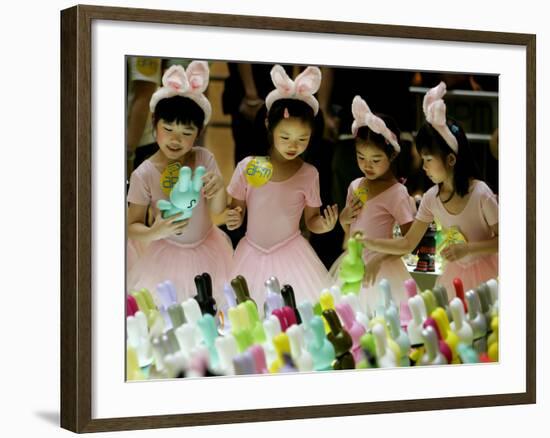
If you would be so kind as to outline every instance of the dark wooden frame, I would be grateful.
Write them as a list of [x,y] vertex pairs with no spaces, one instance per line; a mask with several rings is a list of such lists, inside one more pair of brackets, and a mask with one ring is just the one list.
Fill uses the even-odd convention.
[[[536,403],[536,242],[536,171],[535,167],[536,111],[536,35],[478,31],[322,21],[265,17],[87,6],[80,5],[61,11],[61,427],[77,432],[88,432],[185,426],[342,416]],[[91,139],[91,25],[93,20],[108,20],[241,28],[436,40],[517,45],[526,47],[527,107],[526,143],[527,147],[526,276],[527,311],[526,328],[526,393],[360,403],[222,412],[102,419],[91,419],[92,363],[91,228],[91,184],[92,172]]]

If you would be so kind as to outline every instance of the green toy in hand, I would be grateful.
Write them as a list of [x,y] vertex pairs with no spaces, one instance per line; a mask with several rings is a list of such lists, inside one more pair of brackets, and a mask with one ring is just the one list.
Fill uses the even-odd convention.
[[348,250],[342,261],[339,272],[339,278],[342,284],[341,288],[341,292],[345,294],[352,293],[356,294],[359,292],[365,272],[365,265],[362,257],[363,249],[363,245],[359,240],[352,236],[348,241]]
[[206,172],[204,166],[198,166],[193,174],[192,170],[188,166],[180,167],[178,180],[171,190],[169,197],[170,201],[164,200],[159,200],[156,205],[162,213],[163,218],[171,217],[177,214],[181,215],[178,221],[190,218],[192,214],[192,210],[199,203],[201,196],[201,191],[203,184],[202,178]]

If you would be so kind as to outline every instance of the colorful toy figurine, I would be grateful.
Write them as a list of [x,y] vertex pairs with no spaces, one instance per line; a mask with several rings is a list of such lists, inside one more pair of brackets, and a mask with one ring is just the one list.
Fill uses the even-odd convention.
[[473,342],[473,331],[470,325],[466,320],[465,315],[463,304],[459,298],[455,297],[450,303],[450,310],[454,319],[451,323],[451,330],[455,332],[459,338],[461,343],[466,345],[471,346]]
[[419,365],[443,365],[448,363],[446,358],[440,351],[436,333],[432,326],[429,326],[424,329],[422,333],[424,341],[425,349],[425,353],[417,363]]
[[327,335],[327,339],[331,342],[334,347],[336,357],[332,365],[334,370],[351,369],[355,369],[355,362],[353,356],[350,351],[353,345],[353,341],[350,335],[342,326],[335,310],[331,309],[323,310],[323,315],[330,327],[330,331]]
[[310,327],[313,334],[311,343],[307,347],[312,357],[314,366],[314,370],[319,371],[328,370],[332,369],[332,364],[335,359],[335,349],[331,342],[328,341],[325,335],[324,324],[323,319],[316,315],[310,320]]
[[246,301],[251,301],[255,303],[250,294],[246,280],[242,275],[239,275],[232,280],[231,281],[231,285],[236,295],[237,300],[237,304],[240,304]]
[[339,272],[339,278],[342,284],[341,290],[342,294],[353,293],[357,294],[360,290],[365,273],[365,265],[362,257],[363,251],[363,246],[358,239],[352,237],[348,239],[348,250],[342,261]]
[[266,318],[272,314],[273,310],[280,308],[284,306],[284,301],[281,292],[278,279],[272,275],[265,283],[266,295],[264,306],[264,314]]
[[163,218],[167,218],[180,214],[178,221],[190,218],[193,210],[199,202],[201,198],[201,191],[203,184],[202,178],[207,170],[202,166],[198,166],[193,174],[192,170],[188,166],[180,167],[178,180],[173,186],[169,196],[169,201],[161,199],[157,201],[157,207],[162,213]]
[[195,276],[195,283],[197,290],[197,294],[194,298],[197,302],[203,315],[207,313],[215,317],[217,313],[217,305],[215,300],[213,297],[212,284],[212,280],[210,275],[206,272],[202,274]]
[[394,351],[390,348],[388,348],[387,339],[387,332],[385,327],[381,323],[376,323],[372,329],[372,334],[374,335],[374,339],[376,348],[376,361],[379,368],[386,368],[397,367],[397,360]]

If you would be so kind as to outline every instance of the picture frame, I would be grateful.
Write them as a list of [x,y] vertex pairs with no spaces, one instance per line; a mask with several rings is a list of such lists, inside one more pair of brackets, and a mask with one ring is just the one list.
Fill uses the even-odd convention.
[[[527,404],[536,402],[536,241],[536,174],[535,170],[536,108],[536,35],[525,34],[309,20],[267,17],[88,6],[80,5],[61,11],[61,411],[61,427],[77,432],[90,432],[283,420],[490,406]],[[95,261],[93,254],[95,231],[93,206],[98,201],[91,182],[98,177],[92,145],[95,133],[92,80],[94,66],[93,25],[99,22],[140,24],[153,27],[162,32],[165,26],[190,26],[202,29],[247,29],[262,32],[288,32],[292,35],[321,36],[326,39],[347,36],[396,40],[418,40],[467,44],[478,43],[502,47],[513,46],[525,51],[525,63],[522,68],[526,79],[524,99],[525,117],[525,179],[519,182],[525,185],[525,244],[523,249],[525,262],[525,317],[521,324],[524,344],[524,390],[517,392],[372,401],[366,396],[355,397],[348,402],[342,397],[338,403],[271,407],[164,414],[106,417],[94,417],[94,374],[94,314],[101,310],[93,295]],[[194,386],[205,384],[199,381]]]

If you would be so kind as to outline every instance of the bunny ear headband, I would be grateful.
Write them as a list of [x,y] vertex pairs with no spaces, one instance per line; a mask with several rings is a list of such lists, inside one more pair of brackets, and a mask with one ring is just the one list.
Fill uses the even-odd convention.
[[452,133],[449,128],[446,121],[446,106],[442,98],[446,93],[446,85],[444,82],[440,82],[437,86],[429,90],[424,97],[423,102],[423,109],[426,120],[442,137],[455,154],[458,154],[458,142],[456,138]]
[[154,112],[156,106],[159,101],[163,99],[178,96],[186,97],[194,101],[204,112],[204,126],[208,123],[212,111],[210,103],[204,94],[209,82],[209,71],[208,64],[203,61],[192,61],[188,66],[186,71],[181,65],[172,65],[164,74],[162,80],[162,85],[152,96],[150,102],[150,111]]
[[359,96],[355,96],[352,102],[352,112],[354,119],[352,126],[352,134],[356,137],[360,127],[367,126],[372,131],[383,136],[388,143],[392,145],[397,154],[401,149],[396,136],[386,125],[384,121],[379,117],[373,114],[365,101]]
[[297,76],[294,81],[289,77],[283,67],[279,65],[275,65],[271,71],[271,76],[275,89],[270,92],[265,99],[265,102],[268,112],[274,102],[281,99],[294,99],[302,101],[309,105],[313,110],[315,116],[319,109],[319,103],[313,94],[317,92],[320,86],[321,80],[321,72],[319,68],[310,66]]

